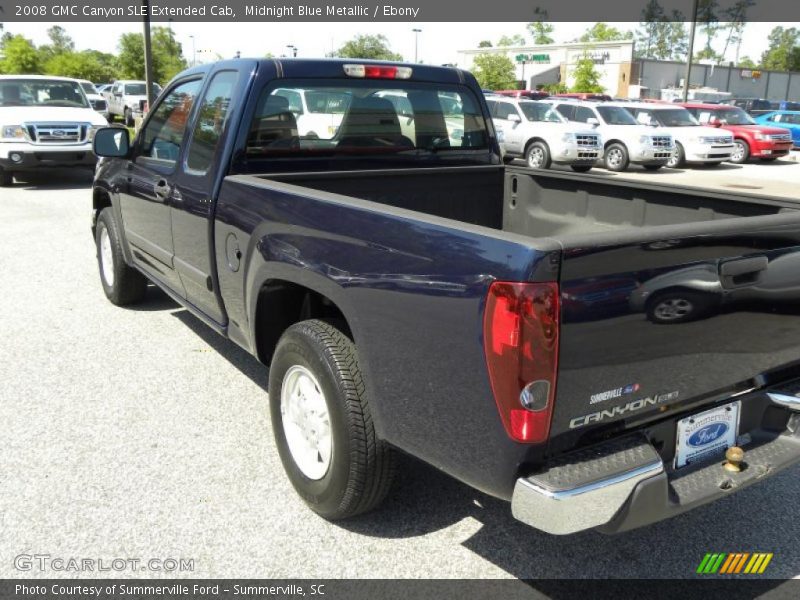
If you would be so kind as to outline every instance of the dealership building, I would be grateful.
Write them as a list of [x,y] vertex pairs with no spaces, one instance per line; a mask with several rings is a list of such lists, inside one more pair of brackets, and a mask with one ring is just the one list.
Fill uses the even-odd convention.
[[[600,84],[610,96],[628,98],[657,98],[670,96],[670,91],[682,88],[686,70],[685,62],[634,59],[634,41],[554,44],[533,46],[514,46],[466,49],[458,51],[457,65],[468,70],[473,70],[475,57],[482,54],[505,54],[515,63],[518,88],[535,89],[544,85],[562,82],[570,88],[574,82],[574,72],[577,62],[586,54],[592,59],[600,76]],[[773,100],[800,100],[800,73],[756,70],[709,64],[697,64],[692,67],[690,87],[716,90],[729,93],[733,97],[752,97]]]

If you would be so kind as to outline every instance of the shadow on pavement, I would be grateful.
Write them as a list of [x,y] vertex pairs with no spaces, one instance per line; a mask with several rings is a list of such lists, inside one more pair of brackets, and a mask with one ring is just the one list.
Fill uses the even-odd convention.
[[94,171],[87,168],[81,168],[69,169],[47,169],[37,172],[26,172],[15,175],[14,187],[27,190],[60,190],[91,189]]

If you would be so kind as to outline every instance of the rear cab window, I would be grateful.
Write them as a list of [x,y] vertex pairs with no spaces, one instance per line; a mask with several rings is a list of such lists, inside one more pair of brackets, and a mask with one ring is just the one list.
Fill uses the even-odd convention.
[[445,154],[455,152],[488,151],[489,137],[480,103],[469,88],[454,84],[375,79],[349,80],[281,80],[278,87],[270,84],[261,92],[247,134],[245,153],[248,163],[277,156],[302,155],[306,157],[405,155]]

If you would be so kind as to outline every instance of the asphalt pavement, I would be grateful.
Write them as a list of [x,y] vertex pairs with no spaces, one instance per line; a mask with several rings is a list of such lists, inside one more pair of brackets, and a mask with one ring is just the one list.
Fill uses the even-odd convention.
[[[154,288],[143,305],[125,310],[106,301],[99,282],[90,225],[90,178],[79,173],[62,174],[0,190],[0,266],[3,306],[0,316],[0,423],[0,577],[138,577],[409,578],[691,578],[706,552],[774,552],[767,575],[774,578],[798,577],[800,570],[799,467],[715,503],[653,526],[611,537],[591,532],[565,537],[548,536],[513,520],[507,503],[488,497],[411,458],[403,457],[401,475],[387,503],[374,513],[335,525],[316,516],[296,497],[281,468],[267,417],[267,369],[232,343],[222,339]],[[19,555],[42,555],[66,559],[191,559],[194,570],[159,571],[130,568],[108,572],[25,570]],[[800,170],[798,164],[772,170]]]

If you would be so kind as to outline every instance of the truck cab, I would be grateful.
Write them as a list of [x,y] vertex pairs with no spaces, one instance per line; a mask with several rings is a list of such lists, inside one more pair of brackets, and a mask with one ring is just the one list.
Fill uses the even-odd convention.
[[596,161],[603,158],[602,136],[591,126],[581,126],[571,123],[549,104],[544,102],[497,97],[485,98],[506,155],[524,158],[529,167],[548,169],[553,163],[568,165],[577,172],[585,172],[590,170]]

